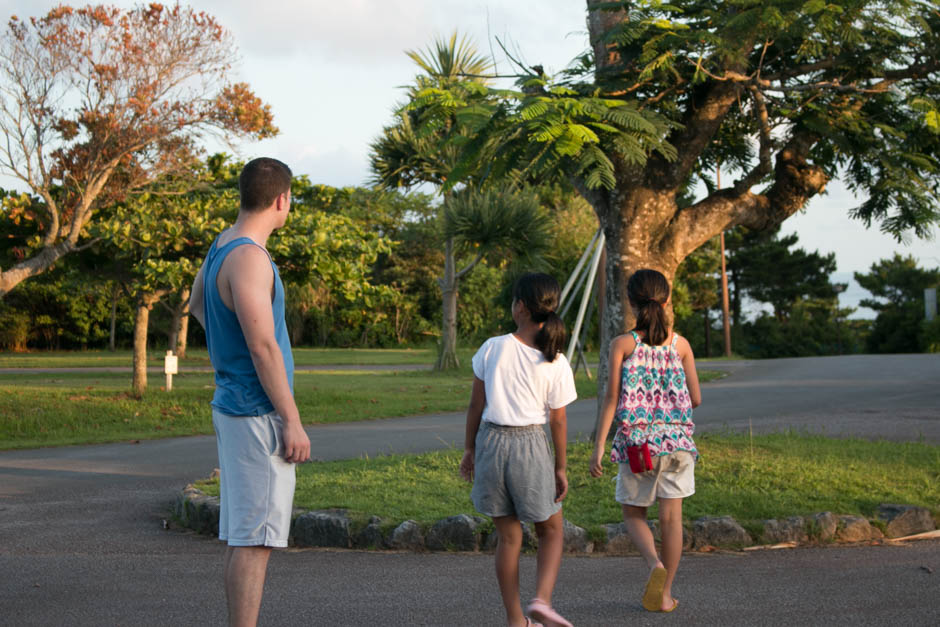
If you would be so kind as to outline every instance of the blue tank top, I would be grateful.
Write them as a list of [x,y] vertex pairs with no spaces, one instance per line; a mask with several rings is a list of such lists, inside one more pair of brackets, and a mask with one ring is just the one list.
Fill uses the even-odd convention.
[[[217,239],[212,245],[206,259],[204,277],[204,294],[205,328],[209,355],[215,371],[216,386],[212,406],[222,413],[235,416],[260,415],[271,412],[274,408],[260,382],[236,314],[222,301],[217,286],[217,275],[227,255],[239,245],[258,245],[248,237],[239,237],[219,248]],[[272,304],[276,340],[282,353],[289,384],[293,391],[294,363],[285,318],[284,289],[277,269],[272,259],[271,264],[274,275],[274,298]]]

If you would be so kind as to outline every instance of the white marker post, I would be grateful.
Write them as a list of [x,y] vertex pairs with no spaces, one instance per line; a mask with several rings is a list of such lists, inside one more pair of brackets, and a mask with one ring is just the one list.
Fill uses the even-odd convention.
[[933,321],[937,316],[938,311],[937,288],[927,288],[924,290],[925,298],[925,319],[929,322]]
[[178,358],[174,355],[172,350],[168,350],[166,354],[164,368],[166,376],[166,391],[172,391],[172,376],[178,372]]

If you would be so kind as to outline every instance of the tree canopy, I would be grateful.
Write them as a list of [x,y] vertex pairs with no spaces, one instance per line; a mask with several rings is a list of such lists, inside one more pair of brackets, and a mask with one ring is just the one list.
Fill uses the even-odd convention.
[[0,143],[0,171],[21,180],[42,202],[42,210],[28,215],[37,225],[38,237],[24,246],[24,258],[0,272],[0,298],[21,281],[48,269],[55,261],[89,243],[85,229],[97,208],[121,200],[126,193],[164,175],[192,167],[198,151],[196,140],[208,132],[227,137],[266,137],[277,133],[270,109],[244,83],[230,83],[228,77],[237,52],[230,35],[212,16],[179,5],[165,6],[154,3],[128,10],[102,6],[77,8],[61,5],[44,16],[22,20],[14,16],[0,36],[0,128],[6,139]]
[[[539,67],[519,67],[517,90],[490,90],[485,97],[464,98],[458,90],[420,90],[414,97],[423,110],[422,124],[433,126],[446,117],[456,117],[474,129],[474,139],[461,142],[460,168],[478,162],[482,146],[498,156],[487,160],[490,176],[568,178],[593,207],[605,232],[607,253],[603,345],[633,324],[624,289],[628,275],[640,267],[656,268],[672,279],[681,260],[721,231],[739,225],[758,230],[773,228],[801,209],[837,175],[868,198],[848,212],[901,238],[908,229],[921,236],[940,220],[940,117],[940,12],[936,1],[801,0],[647,1],[638,2],[587,0],[590,50],[557,76],[545,76]],[[687,207],[677,202],[683,190],[704,181],[709,192]],[[712,179],[717,165],[737,176],[732,185],[718,188]],[[476,85],[470,93],[479,94],[488,88]],[[606,381],[605,363],[599,380]]]
[[931,324],[925,322],[925,288],[940,288],[940,268],[921,268],[913,257],[897,254],[872,264],[868,272],[857,272],[853,274],[860,285],[871,293],[872,298],[863,299],[860,304],[876,311],[877,315],[867,342],[867,350],[877,353],[916,352],[926,350],[935,352],[940,350],[940,320],[936,320]]

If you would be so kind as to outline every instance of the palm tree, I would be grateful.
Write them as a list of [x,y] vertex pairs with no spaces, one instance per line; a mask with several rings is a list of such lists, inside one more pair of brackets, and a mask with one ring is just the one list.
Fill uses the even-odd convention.
[[[420,108],[402,107],[396,114],[395,120],[371,145],[371,164],[377,184],[387,188],[409,188],[424,183],[435,186],[446,207],[454,193],[443,191],[448,178],[457,166],[459,149],[453,140],[463,135],[461,123],[453,116],[429,131],[417,131],[421,114]],[[409,92],[409,101],[413,102],[420,91],[428,88],[453,89],[460,94],[460,84],[468,81],[485,84],[492,64],[479,54],[471,40],[464,36],[458,39],[456,30],[448,40],[438,39],[424,51],[405,51],[421,70]],[[462,242],[471,241],[470,230],[450,229],[444,219],[445,260],[443,276],[437,278],[442,294],[442,336],[436,369],[457,368],[456,341],[457,282],[470,271],[490,248],[480,246],[478,258],[459,271],[456,266],[456,252]],[[477,173],[470,171],[460,183],[472,186]],[[478,212],[477,219],[492,216],[492,212]],[[452,206],[467,207],[468,199]]]

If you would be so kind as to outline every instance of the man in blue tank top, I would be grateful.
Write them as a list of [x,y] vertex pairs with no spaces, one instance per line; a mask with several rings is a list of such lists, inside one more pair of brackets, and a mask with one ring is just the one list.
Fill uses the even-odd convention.
[[293,358],[285,322],[284,290],[276,267],[264,246],[271,233],[285,224],[290,207],[291,170],[283,163],[268,157],[247,162],[239,176],[240,208],[236,223],[217,237],[197,275],[191,292],[190,311],[205,328],[209,353],[215,372],[216,388],[212,403],[213,423],[216,431],[221,475],[219,538],[228,543],[223,567],[230,625],[256,625],[271,547],[287,547],[295,482],[295,464],[310,459],[310,442],[304,430],[293,395]]

